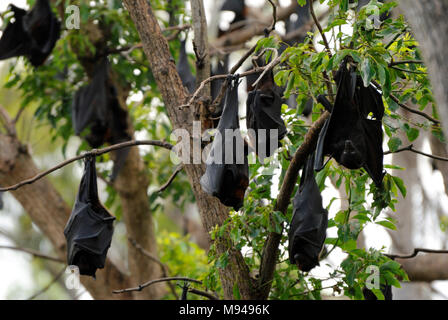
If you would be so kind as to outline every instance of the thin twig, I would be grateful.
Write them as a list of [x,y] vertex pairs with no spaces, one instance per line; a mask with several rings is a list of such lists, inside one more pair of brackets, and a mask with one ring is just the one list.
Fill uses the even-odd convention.
[[[423,117],[437,125],[441,124],[440,123],[440,121],[436,119],[421,111],[413,109],[406,105],[400,102],[398,98],[395,96],[391,94],[389,96],[391,100],[392,100],[396,103],[402,108],[412,113],[417,114]],[[381,85],[377,82],[374,80],[370,81],[378,88],[381,88]]]
[[[165,278],[169,276],[170,271],[168,266],[162,262],[155,256],[146,250],[139,244],[133,239],[129,237],[128,239],[131,244],[145,256],[151,260],[157,263],[161,268],[162,272],[162,276]],[[170,281],[169,283],[168,281],[168,287],[169,285],[171,291],[177,300],[179,298],[177,292],[176,294],[175,288]]]
[[0,188],[0,192],[15,190],[25,185],[30,184],[55,171],[71,163],[84,158],[91,156],[97,156],[116,150],[139,145],[150,145],[162,147],[170,150],[174,147],[169,143],[164,141],[154,140],[132,140],[121,143],[115,144],[105,148],[101,149],[93,149],[89,151],[77,156],[64,161],[56,166],[44,172],[40,173],[34,177],[23,181],[11,186],[3,188]]
[[183,165],[178,165],[175,170],[166,183],[161,186],[156,192],[158,193],[162,192],[166,189],[168,188],[168,187],[174,180],[178,174],[179,173],[183,170]]
[[399,61],[393,61],[387,66],[391,67],[402,64],[423,64],[423,61],[421,60],[403,60]]
[[189,287],[188,292],[205,297],[211,300],[218,300],[218,297],[210,293],[200,290],[194,288],[190,288]]
[[274,52],[274,57],[271,62],[267,65],[266,65],[264,70],[258,78],[252,85],[254,88],[258,84],[268,71],[272,69],[279,63],[280,63],[280,59],[278,57],[278,52],[276,49],[272,48],[266,48],[257,56],[252,58],[254,59],[253,61],[257,60],[259,57],[263,55],[265,51],[270,50]]
[[49,284],[39,291],[34,294],[30,297],[29,296],[28,300],[32,300],[41,294],[47,291],[54,283],[58,281],[59,278],[63,275],[66,268],[65,266],[53,279]]
[[123,289],[111,291],[115,294],[119,294],[127,292],[138,291],[140,291],[147,287],[156,283],[164,282],[169,281],[187,281],[202,284],[202,281],[185,277],[165,277],[167,278],[163,278],[152,280],[138,286],[138,287]]
[[24,107],[21,107],[17,113],[13,121],[12,122],[13,125],[17,124],[18,120],[19,122],[20,117],[25,109]]
[[427,75],[427,73],[426,72],[410,70],[401,68],[394,66],[389,67],[391,68],[402,72],[418,74]]
[[24,252],[34,256],[35,257],[44,259],[60,263],[65,263],[65,261],[64,260],[57,257],[54,257],[43,254],[35,250],[27,248],[18,247],[10,246],[0,245],[0,249],[7,249]]
[[422,252],[426,253],[443,254],[448,254],[448,250],[440,250],[421,248],[415,248],[412,254],[406,255],[386,254],[384,255],[392,259],[408,259],[416,257],[418,253]]
[[0,124],[2,124],[9,136],[16,136],[16,132],[13,121],[10,117],[9,114],[3,106],[0,106]]
[[[192,105],[197,98],[199,94],[206,84],[212,81],[220,79],[225,79],[230,75],[232,75],[232,73],[228,73],[230,74],[224,74],[212,76],[204,80],[203,80],[190,99],[187,104],[180,105],[179,107],[180,109],[188,107]],[[240,74],[239,75],[240,78],[243,77],[261,72],[268,68],[268,66],[271,68],[275,65],[281,62],[280,58],[278,58],[274,61],[273,61],[268,65],[263,67],[255,68]]]
[[387,151],[383,153],[384,155],[402,152],[405,151],[410,151],[427,157],[438,160],[444,161],[448,161],[448,158],[434,155],[430,154],[417,150],[413,148],[413,144],[411,144],[407,146],[396,150],[397,151]]
[[266,34],[270,34],[271,32],[275,30],[275,26],[277,21],[277,9],[275,4],[272,0],[268,0],[268,2],[272,5],[273,9],[273,18],[270,28],[266,30]]
[[322,37],[326,51],[330,59],[332,56],[332,54],[330,49],[329,44],[321,26],[318,19],[315,14],[314,9],[313,3],[310,3],[309,8],[311,15]]

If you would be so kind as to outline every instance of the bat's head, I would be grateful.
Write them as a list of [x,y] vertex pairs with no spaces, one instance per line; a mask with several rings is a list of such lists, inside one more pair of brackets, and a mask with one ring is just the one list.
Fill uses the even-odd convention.
[[341,153],[339,162],[347,168],[350,169],[359,169],[363,164],[363,156],[360,151],[355,145],[352,140],[345,140],[343,149]]
[[317,265],[319,265],[318,261],[314,259],[303,253],[297,253],[294,255],[294,259],[298,269],[304,272],[308,272],[312,269]]

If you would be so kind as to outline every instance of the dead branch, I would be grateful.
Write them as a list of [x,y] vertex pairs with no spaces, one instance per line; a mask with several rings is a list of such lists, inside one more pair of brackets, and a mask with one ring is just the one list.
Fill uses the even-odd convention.
[[41,253],[35,250],[27,248],[18,247],[10,246],[0,245],[0,249],[7,249],[24,252],[29,254],[35,257],[44,259],[60,263],[65,263],[65,261],[64,260],[57,257],[49,256]]
[[407,146],[396,150],[397,151],[387,151],[383,153],[384,155],[406,151],[410,151],[427,157],[438,160],[444,161],[448,161],[448,158],[430,154],[417,150],[413,148],[413,144],[411,144]]
[[119,294],[127,292],[138,291],[142,291],[143,289],[156,283],[171,281],[187,281],[202,284],[202,281],[185,277],[166,277],[164,278],[163,278],[151,280],[145,283],[140,285],[137,287],[118,290],[114,290],[113,293],[115,294]]
[[169,187],[169,186],[174,180],[178,174],[179,173],[183,170],[183,166],[181,165],[179,165],[175,170],[166,183],[161,186],[156,192],[158,193],[162,192]]
[[71,163],[84,158],[91,156],[96,156],[116,150],[121,149],[128,147],[140,145],[150,145],[162,147],[171,150],[174,146],[165,141],[151,140],[133,140],[117,144],[112,145],[108,147],[101,149],[93,149],[89,151],[77,156],[66,160],[54,167],[35,176],[35,177],[25,180],[14,185],[9,187],[0,188],[0,192],[15,190],[25,185],[30,184],[55,171]]

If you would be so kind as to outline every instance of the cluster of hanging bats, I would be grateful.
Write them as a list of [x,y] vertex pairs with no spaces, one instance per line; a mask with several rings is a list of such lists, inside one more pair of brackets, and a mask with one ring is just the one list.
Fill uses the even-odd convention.
[[[383,177],[382,122],[384,107],[379,89],[372,84],[366,88],[351,59],[347,57],[341,64],[336,74],[337,92],[333,105],[322,95],[317,99],[331,114],[321,130],[315,150],[308,157],[303,167],[299,186],[293,200],[293,215],[289,227],[289,261],[303,271],[309,271],[319,264],[319,256],[323,248],[328,224],[328,211],[323,207],[322,198],[314,174],[325,166],[324,157],[334,158],[339,164],[349,169],[364,168],[377,186],[381,186]],[[67,252],[68,264],[77,266],[81,274],[95,277],[96,269],[104,267],[107,252],[111,244],[114,217],[103,207],[98,197],[95,156],[85,158],[85,167],[74,206],[64,231],[67,241]],[[235,136],[226,137],[224,129],[239,130],[238,103],[239,75],[227,75],[228,87],[216,129],[223,139],[214,139],[206,164],[206,171],[199,181],[205,192],[218,198],[223,205],[239,210],[243,205],[245,193],[249,183],[249,170],[247,158],[250,148],[245,148],[243,159],[236,159],[237,154],[234,149],[232,163],[225,162],[225,152],[215,152],[229,146],[235,148]],[[127,133],[124,111],[119,106],[116,90],[108,78],[109,66],[107,57],[97,61],[90,83],[76,91],[72,106],[72,117],[75,134],[80,135],[86,128],[90,129],[85,138],[91,147],[95,148],[107,143],[113,144],[132,139]],[[9,22],[0,39],[0,60],[18,56],[25,56],[35,68],[42,65],[50,54],[60,34],[60,23],[54,15],[47,0],[37,0],[35,6],[28,12],[13,5],[14,21]],[[247,78],[246,124],[248,129],[267,130],[265,146],[271,146],[269,130],[276,130],[278,142],[285,137],[287,130],[281,115],[283,89],[274,84],[273,73],[269,70],[256,85],[252,85],[260,74]],[[190,69],[185,48],[186,40],[182,40],[177,69],[183,84],[191,94],[195,89],[195,78]],[[246,8],[244,0],[226,0],[221,9],[235,12],[233,24],[245,19]],[[307,6],[297,8],[297,20],[286,22],[287,30],[297,29],[309,19]],[[112,174],[113,179],[124,164],[128,151],[123,151],[117,155]],[[228,57],[224,64],[219,64],[214,74],[228,74]],[[211,90],[213,98],[217,96],[222,82],[212,82]],[[305,117],[312,111],[312,101],[304,111]],[[267,157],[271,156],[276,150],[267,149]]]

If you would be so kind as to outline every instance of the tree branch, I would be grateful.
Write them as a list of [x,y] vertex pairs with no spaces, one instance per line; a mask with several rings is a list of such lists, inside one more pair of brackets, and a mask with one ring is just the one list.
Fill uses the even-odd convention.
[[15,190],[25,185],[30,184],[55,171],[75,161],[91,156],[96,156],[116,150],[128,147],[140,145],[150,145],[162,147],[170,150],[174,147],[167,142],[154,140],[132,140],[110,146],[102,149],[94,149],[72,158],[68,159],[56,166],[46,171],[39,174],[32,178],[25,180],[14,185],[9,187],[0,188],[0,192]]
[[391,259],[410,259],[416,257],[420,252],[438,254],[448,254],[448,250],[439,250],[433,249],[419,248],[415,248],[413,252],[413,253],[407,255],[387,254],[384,255],[388,257]]
[[169,186],[174,180],[178,174],[179,173],[183,170],[183,166],[182,165],[178,165],[175,170],[166,183],[159,188],[156,192],[158,193],[162,192],[169,187]]
[[330,59],[332,57],[331,48],[330,50],[329,44],[321,26],[318,19],[315,14],[314,9],[313,3],[310,3],[309,7],[310,13],[320,33],[324,43],[325,48]]
[[[440,125],[440,121],[432,117],[421,111],[413,109],[402,103],[401,103],[397,97],[391,94],[390,93],[389,97],[402,108],[408,111],[409,112],[419,115],[423,117],[437,125]],[[374,80],[372,80],[372,82],[377,88],[381,88],[381,85],[379,84]]]
[[27,248],[18,247],[10,246],[0,245],[0,249],[7,249],[24,252],[29,254],[35,257],[44,259],[60,263],[65,263],[65,260],[61,259],[57,257],[49,256],[41,253],[35,250]]
[[49,284],[39,291],[34,294],[30,297],[29,296],[28,300],[32,300],[34,299],[41,294],[47,291],[54,283],[58,281],[59,278],[63,275],[66,268],[67,267],[63,267],[59,273],[55,276]]
[[187,281],[202,284],[202,281],[197,280],[195,279],[184,277],[166,277],[164,278],[163,278],[151,280],[138,286],[138,287],[122,289],[120,290],[114,290],[113,293],[115,294],[119,294],[127,292],[138,291],[142,291],[143,289],[156,283],[171,281]]
[[402,64],[423,64],[423,61],[421,60],[404,60],[400,61],[393,61],[387,66],[391,67]]
[[448,158],[430,154],[417,150],[413,148],[413,144],[411,144],[407,146],[396,150],[397,151],[387,151],[383,153],[384,155],[406,151],[410,151],[427,157],[438,160],[444,161],[448,161]]

